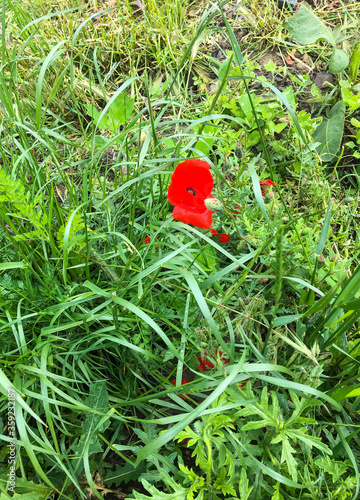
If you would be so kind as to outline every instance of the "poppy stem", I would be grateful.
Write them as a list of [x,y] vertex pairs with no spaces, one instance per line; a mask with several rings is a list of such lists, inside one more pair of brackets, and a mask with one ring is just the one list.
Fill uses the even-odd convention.
[[239,229],[235,218],[231,211],[225,208],[225,213],[226,215],[231,217],[234,223],[235,229],[239,238],[242,238],[242,236]]

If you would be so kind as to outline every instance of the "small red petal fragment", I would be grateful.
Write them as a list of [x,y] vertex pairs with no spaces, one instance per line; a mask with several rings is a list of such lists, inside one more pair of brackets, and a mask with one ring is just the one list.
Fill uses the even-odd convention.
[[[189,382],[184,378],[182,378],[181,381],[181,385],[187,384]],[[175,385],[176,385],[176,379],[175,379],[170,382]]]
[[[199,365],[195,366],[201,371],[206,371],[210,370],[214,368],[214,364],[211,362],[199,356],[196,356],[199,362]],[[222,352],[217,350],[215,351],[219,358],[225,365],[229,363],[229,359],[224,358]],[[215,360],[216,359],[214,356],[210,356]]]
[[213,236],[217,236],[220,242],[225,243],[230,241],[230,236],[224,233],[219,233],[215,230],[214,229],[210,229],[210,231]]
[[263,181],[260,181],[260,186],[275,186],[275,185],[272,180],[268,179],[267,179]]
[[245,385],[248,380],[250,380],[250,378],[246,379],[241,383],[238,384],[238,387],[241,388]]
[[262,196],[265,196],[266,192],[266,189],[264,189],[261,187],[266,186],[275,186],[275,185],[272,180],[268,179],[267,179],[263,181],[260,181],[261,190]]
[[[189,382],[184,378],[182,378],[181,381],[181,385],[187,384]],[[170,382],[176,386],[176,379],[175,379]],[[185,400],[185,398],[184,397],[180,395],[179,397],[183,400]],[[188,394],[185,395],[188,396]]]
[[230,236],[226,234],[222,233],[221,232],[221,237],[219,239],[220,242],[225,243],[229,242],[230,240]]

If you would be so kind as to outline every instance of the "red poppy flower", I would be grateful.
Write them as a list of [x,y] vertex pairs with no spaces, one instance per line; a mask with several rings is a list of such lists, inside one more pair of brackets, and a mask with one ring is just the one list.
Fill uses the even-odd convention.
[[146,236],[148,237],[145,237],[144,242],[145,244],[149,244],[150,240],[150,236]]
[[211,234],[218,237],[219,241],[223,243],[226,243],[230,241],[230,236],[224,233],[219,233],[215,230],[214,229],[210,229]]
[[[184,378],[182,378],[181,381],[181,385],[187,384],[189,382]],[[176,379],[175,379],[170,382],[176,386]],[[180,395],[179,397],[183,400],[185,400],[185,398],[184,397]],[[188,394],[185,395],[188,396]],[[185,443],[185,440],[184,441]]]
[[[201,356],[196,356],[199,362],[199,365],[195,366],[201,371],[206,371],[210,370],[214,368],[214,364],[207,360],[200,357]],[[216,354],[218,354],[220,359],[224,364],[228,364],[229,363],[229,359],[224,358],[222,353],[223,352],[216,350]],[[215,360],[216,359],[214,356],[210,356]]]
[[168,192],[168,199],[171,204],[175,206],[173,213],[173,218],[187,224],[191,224],[198,227],[209,229],[212,224],[212,216],[213,212],[206,207],[205,200],[211,198],[215,198],[211,194],[213,187],[213,179],[210,170],[210,166],[207,162],[197,159],[189,159],[177,165],[172,177]]
[[262,196],[265,196],[267,192],[267,188],[263,188],[263,186],[275,186],[275,184],[269,179],[267,179],[263,181],[260,181],[261,191]]

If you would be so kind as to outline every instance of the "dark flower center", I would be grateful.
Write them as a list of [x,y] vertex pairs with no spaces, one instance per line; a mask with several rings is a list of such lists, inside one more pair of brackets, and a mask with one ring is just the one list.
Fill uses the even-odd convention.
[[196,196],[196,192],[192,187],[188,187],[187,189],[186,187],[186,191],[190,193],[194,196]]

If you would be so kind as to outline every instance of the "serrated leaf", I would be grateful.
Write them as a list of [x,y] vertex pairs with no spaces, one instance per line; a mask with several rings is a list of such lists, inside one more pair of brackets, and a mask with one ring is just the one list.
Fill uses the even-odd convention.
[[295,440],[297,439],[303,442],[311,448],[314,447],[330,455],[333,454],[332,453],[328,446],[321,441],[321,438],[313,436],[306,434],[306,428],[299,429],[293,429],[286,431],[289,436]]
[[317,40],[324,39],[335,46],[335,41],[332,33],[313,12],[309,6],[303,3],[300,7],[297,13],[292,16],[284,26],[289,32],[294,39],[304,45],[315,43]]
[[[44,494],[36,493],[29,493],[17,494],[15,493],[12,497],[8,496],[9,497],[4,497],[1,493],[0,496],[0,500],[4,499],[10,500],[10,498],[14,498],[16,500],[45,500],[49,497],[49,493]],[[10,491],[12,490],[7,490]]]
[[267,425],[271,425],[273,423],[272,421],[264,420],[260,420],[249,422],[248,423],[244,425],[241,429],[243,431],[253,430],[263,428],[267,426]]
[[[15,491],[14,495],[12,497],[8,496],[3,496],[0,492],[0,499],[3,500],[12,498],[16,500],[44,500],[48,499],[51,494],[50,488],[44,485],[40,484],[36,484],[32,481],[28,481],[25,479],[16,476],[16,486],[14,487]],[[12,490],[8,487],[8,494]],[[4,475],[0,478],[3,479]]]
[[270,59],[268,63],[264,64],[264,66],[266,70],[266,71],[270,72],[274,72],[276,69],[276,63],[274,62]]
[[336,154],[340,147],[344,128],[345,112],[345,108],[342,100],[335,104],[329,113],[329,118],[323,118],[323,120],[312,135],[314,142],[319,142],[320,146],[316,149],[321,155],[321,159],[325,162],[336,160]]
[[332,73],[338,73],[342,71],[347,67],[349,63],[349,59],[347,55],[343,50],[336,48],[334,48],[333,52],[330,58],[329,65],[329,72]]
[[247,500],[250,495],[250,494],[253,489],[253,486],[249,487],[249,480],[248,480],[245,467],[242,467],[240,477],[239,486],[240,500]]
[[175,492],[169,494],[162,492],[154,486],[149,483],[145,479],[141,480],[144,487],[152,496],[149,496],[139,493],[134,490],[132,498],[136,500],[150,500],[148,499],[157,500],[187,500],[189,489],[185,489],[181,486],[176,484],[174,480],[164,471],[161,472],[164,476],[164,482],[172,488]]
[[[96,434],[93,434],[95,429],[98,425],[103,417],[101,414],[88,411],[86,411],[84,422],[82,428],[82,433],[78,444],[74,445],[73,449],[75,453],[81,455],[84,449],[85,444],[90,438],[89,447],[89,456],[94,453],[102,452],[103,450],[98,438],[97,433],[105,430],[108,426],[109,419],[103,422],[100,427],[97,428]],[[90,392],[88,397],[85,401],[86,406],[105,414],[108,410],[108,395],[105,381],[98,381],[90,386]]]
[[344,474],[351,467],[349,463],[340,462],[333,459],[327,456],[328,457],[322,457],[316,460],[315,463],[316,465],[324,470],[332,476],[333,483],[339,480],[340,476]]
[[283,435],[282,444],[283,442],[282,448],[281,463],[286,462],[289,472],[291,476],[294,481],[297,481],[298,474],[297,471],[297,463],[293,455],[295,451],[291,446],[289,441],[287,437]]
[[284,500],[284,497],[281,495],[280,490],[280,483],[276,483],[278,484],[274,487],[275,492],[271,498],[271,500]]
[[127,462],[121,467],[117,465],[115,471],[109,472],[106,476],[105,480],[107,485],[110,486],[114,483],[117,488],[121,484],[126,484],[132,480],[137,480],[142,474],[146,472],[146,465],[142,462],[138,467],[134,467],[131,463]]

